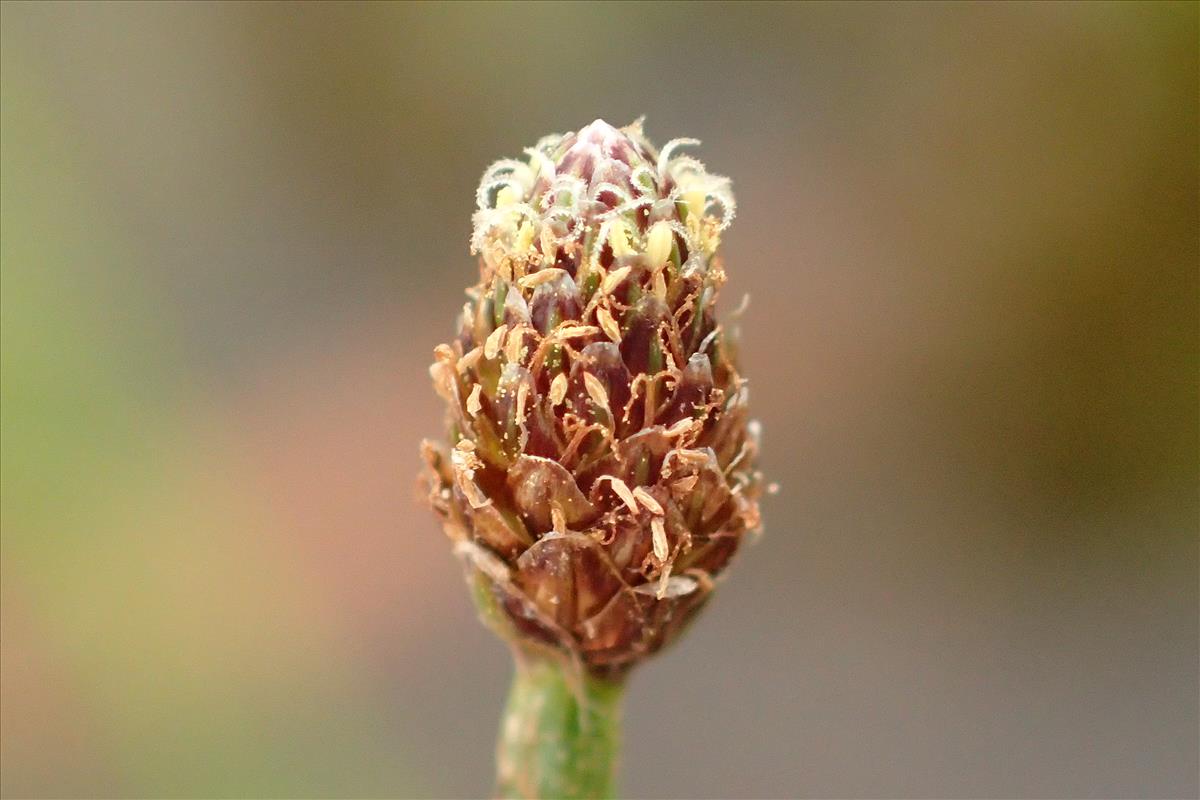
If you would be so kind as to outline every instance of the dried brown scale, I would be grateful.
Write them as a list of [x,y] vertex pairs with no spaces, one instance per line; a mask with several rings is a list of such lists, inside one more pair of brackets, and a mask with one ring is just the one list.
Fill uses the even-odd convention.
[[735,208],[727,179],[709,175],[696,160],[675,153],[688,139],[669,143],[660,154],[643,138],[640,122],[619,131],[598,120],[577,133],[543,139],[526,160],[497,162],[482,179],[471,250],[480,254],[480,282],[469,290],[455,341],[437,348],[430,375],[446,406],[451,447],[423,443],[429,499],[466,563],[488,620],[514,643],[555,650],[598,675],[617,676],[670,641],[706,600],[716,576],[726,567],[744,534],[758,528],[761,475],[756,471],[757,431],[746,415],[746,390],[728,337],[713,312],[725,274],[715,250]]

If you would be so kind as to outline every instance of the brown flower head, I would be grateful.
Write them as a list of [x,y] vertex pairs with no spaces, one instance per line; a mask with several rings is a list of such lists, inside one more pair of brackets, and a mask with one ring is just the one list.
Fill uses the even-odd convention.
[[668,642],[700,607],[746,532],[759,528],[758,426],[747,418],[747,387],[737,371],[733,343],[713,312],[725,275],[716,249],[736,210],[729,182],[678,150],[697,141],[677,138],[657,151],[643,136],[640,121],[620,130],[598,120],[576,133],[544,137],[519,160],[500,160],[486,170],[478,190],[471,249],[480,256],[480,282],[469,291],[455,340],[437,347],[430,375],[448,407],[449,448],[423,443],[430,500],[465,563],[486,620],[515,644],[554,649],[597,675],[618,675]]

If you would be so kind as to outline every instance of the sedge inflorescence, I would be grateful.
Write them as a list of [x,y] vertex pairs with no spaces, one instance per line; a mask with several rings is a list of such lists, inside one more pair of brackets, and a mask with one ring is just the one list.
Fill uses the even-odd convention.
[[620,130],[598,120],[575,133],[544,137],[521,158],[500,160],[485,170],[477,194],[470,249],[480,257],[480,280],[468,293],[455,340],[437,347],[430,375],[448,408],[449,442],[423,444],[430,501],[464,561],[486,619],[510,641],[563,654],[596,675],[618,675],[671,640],[705,600],[745,534],[759,528],[758,426],[748,418],[746,381],[738,374],[733,340],[715,315],[715,302],[726,277],[717,250],[736,210],[730,182],[679,150],[698,141],[676,138],[657,151],[644,137],[640,120]]

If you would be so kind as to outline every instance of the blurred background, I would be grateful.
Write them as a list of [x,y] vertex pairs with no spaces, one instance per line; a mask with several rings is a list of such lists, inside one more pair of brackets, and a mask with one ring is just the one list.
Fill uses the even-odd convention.
[[425,377],[433,346],[446,339],[476,268],[466,249],[475,184],[488,162],[600,116],[619,126],[645,113],[650,138],[700,137],[700,158],[734,179],[741,213],[726,239],[728,309],[749,292],[742,353],[765,436],[765,472],[783,488],[765,507],[767,535],[746,550],[689,636],[633,676],[622,781],[630,797],[1195,797],[1198,789],[1198,44],[1196,4],[797,5],[569,4],[6,4],[2,6],[2,793],[8,797],[480,797],[491,791],[493,738],[511,667],[506,649],[475,621],[456,561],[414,489],[418,439],[441,431],[442,410]]

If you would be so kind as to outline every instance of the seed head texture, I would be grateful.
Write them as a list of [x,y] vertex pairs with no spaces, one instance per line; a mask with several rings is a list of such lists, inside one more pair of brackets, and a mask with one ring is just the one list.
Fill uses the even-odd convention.
[[424,480],[432,505],[466,567],[485,620],[515,645],[551,650],[599,676],[619,676],[670,641],[702,606],[746,533],[759,530],[758,425],[748,420],[748,386],[737,370],[734,341],[714,313],[718,294],[726,278],[717,247],[736,210],[730,182],[680,150],[699,142],[676,138],[657,151],[644,136],[640,120],[620,130],[598,120],[575,133],[547,136],[525,151],[525,160],[501,159],[485,171],[477,192],[470,251],[480,257],[480,280],[468,293],[455,340],[437,347],[430,371],[435,389],[447,405],[448,443],[423,442]]

